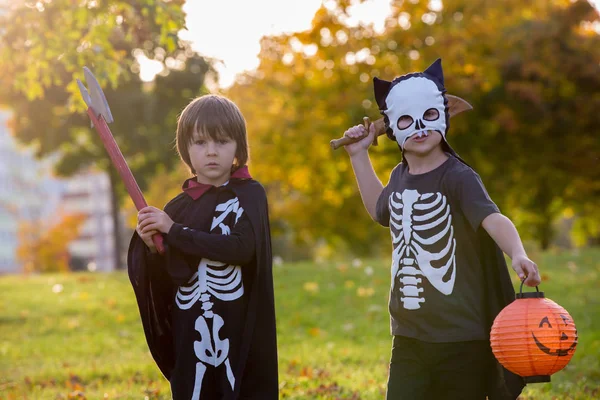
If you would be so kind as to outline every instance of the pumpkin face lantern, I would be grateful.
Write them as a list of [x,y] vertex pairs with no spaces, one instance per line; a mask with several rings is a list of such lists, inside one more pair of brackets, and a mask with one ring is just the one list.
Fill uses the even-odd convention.
[[524,378],[526,383],[543,382],[549,382],[552,374],[560,370],[566,366],[574,354],[578,338],[576,328],[572,318],[564,308],[551,300],[544,298],[544,292],[522,293],[523,283],[520,292],[516,296],[516,300],[503,309],[496,318],[492,326],[490,337],[492,351],[499,362],[508,370]]

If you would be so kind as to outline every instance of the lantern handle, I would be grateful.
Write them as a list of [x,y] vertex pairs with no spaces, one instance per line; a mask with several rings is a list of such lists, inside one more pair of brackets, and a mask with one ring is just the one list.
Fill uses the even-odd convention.
[[538,286],[534,287],[536,288],[536,292],[534,293],[523,293],[523,291],[522,291],[525,279],[522,279],[521,282],[519,294],[515,295],[517,299],[530,298],[544,298],[544,292],[540,292]]

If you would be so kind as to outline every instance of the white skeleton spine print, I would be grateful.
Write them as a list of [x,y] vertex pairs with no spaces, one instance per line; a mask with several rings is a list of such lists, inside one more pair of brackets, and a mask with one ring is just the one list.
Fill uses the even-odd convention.
[[[428,280],[433,287],[445,295],[450,295],[453,291],[456,275],[456,262],[455,257],[456,243],[450,207],[445,196],[440,193],[431,193],[421,194],[417,191],[406,189],[401,193],[393,191],[389,197],[390,223],[390,229],[393,245],[392,266],[391,264],[392,293],[397,290],[404,308],[410,310],[419,309],[427,297],[423,285],[423,278]],[[396,288],[396,279],[401,283],[400,287]]]
[[[228,380],[233,391],[235,384],[235,380],[229,360],[229,339],[221,337],[220,329],[224,326],[225,322],[222,317],[211,310],[214,304],[211,300],[213,297],[222,301],[233,301],[239,299],[244,293],[241,267],[202,258],[198,266],[198,270],[189,281],[187,286],[180,286],[175,299],[178,307],[182,310],[189,310],[196,302],[200,302],[203,313],[196,319],[195,328],[200,336],[200,340],[194,342],[194,351],[197,358],[195,382],[192,400],[198,400],[200,396],[206,365],[217,367],[224,363]],[[234,198],[221,204],[217,205],[210,230],[225,235],[229,235],[232,228],[242,215],[244,210],[240,207],[238,198]],[[225,224],[226,217],[234,212],[235,218],[231,227]],[[207,321],[212,319],[212,330]]]

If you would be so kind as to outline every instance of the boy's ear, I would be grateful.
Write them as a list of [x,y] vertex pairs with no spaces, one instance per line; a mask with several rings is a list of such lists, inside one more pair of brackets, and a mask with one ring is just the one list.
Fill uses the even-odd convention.
[[387,81],[374,77],[373,79],[374,89],[374,93],[376,101],[380,110],[384,110],[387,108],[385,100],[389,92],[391,86],[391,82]]

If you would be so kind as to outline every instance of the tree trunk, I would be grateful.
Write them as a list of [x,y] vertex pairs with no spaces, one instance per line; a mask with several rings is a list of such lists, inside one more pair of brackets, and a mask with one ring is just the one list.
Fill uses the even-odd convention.
[[547,250],[549,247],[554,233],[552,227],[551,222],[547,222],[552,220],[550,218],[548,215],[548,220],[544,221],[545,222],[541,224],[539,233],[540,243],[542,250]]
[[122,249],[122,237],[120,215],[120,208],[119,199],[117,193],[116,186],[119,181],[117,172],[112,165],[109,168],[111,200],[112,219],[114,230],[113,229],[114,250],[113,258],[114,260],[115,269],[119,270],[124,269],[124,265],[121,259]]
[[550,246],[551,242],[554,237],[553,221],[554,217],[552,210],[553,196],[549,179],[542,177],[540,180],[538,191],[536,195],[536,203],[538,206],[540,218],[536,228],[536,236],[539,241],[540,245],[543,250],[547,250]]

